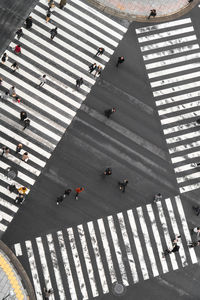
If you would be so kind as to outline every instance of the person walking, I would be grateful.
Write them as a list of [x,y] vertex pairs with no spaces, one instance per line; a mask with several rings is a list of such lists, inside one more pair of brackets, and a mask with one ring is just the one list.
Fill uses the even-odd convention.
[[59,4],[60,9],[64,9],[62,8],[66,5],[67,1],[68,0],[61,0]]
[[196,227],[192,229],[191,230],[191,234],[194,234],[195,233],[198,239],[199,237],[200,239],[200,227]]
[[198,246],[200,246],[200,240],[196,240],[198,241],[192,241],[188,243],[188,247],[191,248]]
[[151,9],[153,10],[150,10],[150,13],[147,19],[150,19],[151,16],[155,18],[156,14],[157,14],[155,9]]
[[32,27],[33,21],[31,16],[27,17],[27,19],[25,21],[26,25],[26,29],[30,29]]
[[13,180],[14,180],[14,178],[18,175],[18,171],[13,167],[8,167],[5,171],[5,175],[8,179]]
[[197,217],[200,213],[200,207],[198,206],[194,206],[192,207],[195,212],[195,213]]
[[125,189],[128,184],[128,180],[126,179],[125,179],[121,182],[119,182],[119,187],[122,192],[125,192]]
[[162,254],[163,258],[167,256],[169,254],[174,253],[179,251],[180,247],[178,244],[180,238],[181,238],[180,234],[179,236],[174,237],[176,238],[172,241],[172,247],[171,249],[167,248]]
[[155,195],[154,198],[154,202],[157,202],[162,200],[162,195],[163,194],[159,193]]
[[122,64],[125,60],[123,56],[122,56],[118,57],[118,58],[116,66],[117,67],[120,65],[118,64]]
[[8,58],[8,56],[6,52],[5,52],[2,57],[1,60],[2,63],[4,64]]
[[61,204],[68,194],[69,196],[71,192],[71,189],[66,189],[68,190],[65,190],[64,194],[58,197],[57,196],[57,200],[56,204],[59,205]]
[[97,50],[97,52],[94,56],[94,57],[98,56],[103,55],[103,54],[105,50],[103,47],[99,47]]
[[112,167],[111,169],[110,167],[106,169],[103,174],[106,176],[112,175]]
[[51,8],[49,7],[47,11],[46,18],[46,20],[47,24],[50,20],[51,15],[52,11],[51,13]]
[[14,50],[15,54],[19,55],[20,53],[21,55],[21,46],[19,43],[15,48]]
[[29,152],[24,152],[24,154],[23,154],[21,159],[23,160],[21,161],[27,162],[29,158],[28,153]]
[[25,111],[21,111],[20,114],[20,120],[23,121],[27,118],[27,113]]
[[17,63],[18,62],[13,62],[13,65],[12,63],[11,68],[13,68],[13,72],[14,72],[19,69],[19,67]]
[[24,122],[24,126],[23,130],[24,130],[28,127],[30,126],[30,120],[29,119],[25,119]]
[[83,83],[83,78],[80,78],[76,79],[76,87],[80,87]]
[[15,86],[12,86],[9,91],[9,95],[14,98],[16,97],[16,93]]
[[55,6],[55,4],[53,0],[48,0],[48,4],[49,8],[54,8]]
[[96,75],[100,76],[102,71],[102,68],[99,64],[98,66],[95,70],[94,78],[95,76],[96,78]]
[[54,293],[53,290],[54,289],[47,289],[45,286],[43,290],[44,292],[44,299],[47,300],[48,300],[53,293]]
[[20,142],[16,147],[16,152],[15,150],[16,155],[18,153],[20,153],[21,149],[22,151],[23,146]]
[[116,109],[114,108],[110,108],[112,109],[105,110],[104,113],[107,118],[110,118],[111,115],[116,112]]
[[23,35],[23,32],[21,28],[19,28],[16,32],[17,37],[18,41]]
[[17,192],[18,191],[15,185],[16,184],[11,184],[7,186],[7,189],[11,192],[9,193]]
[[18,194],[14,201],[16,203],[22,204],[24,202],[26,194]]
[[89,67],[89,71],[90,75],[95,69],[96,71],[97,66],[97,65],[98,64],[94,63],[90,65]]
[[3,146],[1,149],[2,151],[1,156],[4,156],[4,153],[7,157],[8,155],[10,151],[10,150],[7,146]]
[[51,36],[50,37],[52,41],[57,34],[57,27],[55,27],[55,28],[50,30],[50,32]]
[[7,101],[8,100],[10,96],[9,97],[9,92],[7,91],[3,94],[1,94],[0,98]]
[[25,195],[28,189],[25,187],[23,186],[18,189],[18,194]]
[[82,187],[78,188],[75,189],[76,192],[75,199],[78,200],[79,195],[83,190],[84,192],[84,188]]
[[40,76],[40,82],[38,86],[42,86],[41,87],[46,83],[46,75],[42,75],[44,76]]

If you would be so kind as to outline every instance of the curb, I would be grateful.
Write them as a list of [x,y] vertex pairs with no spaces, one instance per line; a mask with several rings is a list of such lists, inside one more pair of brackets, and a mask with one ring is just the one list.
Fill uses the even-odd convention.
[[165,21],[169,21],[180,17],[192,10],[199,2],[200,4],[200,0],[193,0],[193,2],[189,3],[179,10],[171,14],[162,15],[161,17],[156,17],[148,20],[147,17],[147,15],[137,15],[125,13],[109,7],[105,6],[102,4],[97,0],[87,0],[88,4],[89,3],[98,9],[106,13],[130,22],[134,21],[139,22],[155,23]]

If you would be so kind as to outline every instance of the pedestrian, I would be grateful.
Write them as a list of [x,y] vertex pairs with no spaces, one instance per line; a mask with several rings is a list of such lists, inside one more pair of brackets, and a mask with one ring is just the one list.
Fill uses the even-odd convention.
[[4,100],[8,100],[10,96],[9,97],[9,93],[7,90],[5,93],[1,94],[0,98]]
[[125,179],[121,182],[119,182],[119,187],[122,192],[125,192],[125,189],[128,184],[128,180],[126,179]]
[[15,198],[14,202],[17,203],[22,204],[25,199],[25,194],[17,194],[19,195]]
[[43,290],[44,290],[44,299],[47,300],[48,300],[53,293],[54,293],[53,290],[54,289],[47,289],[45,286]]
[[8,186],[7,185],[7,189],[11,192],[9,193],[17,192],[18,191],[15,185],[16,184],[12,184]]
[[16,93],[15,86],[12,86],[9,91],[9,95],[14,98],[16,97]]
[[76,192],[75,199],[78,200],[78,197],[81,192],[84,191],[84,188],[82,187],[78,188],[75,189]]
[[66,5],[67,1],[68,0],[61,0],[59,4],[60,9],[61,9]]
[[14,72],[19,69],[19,67],[17,63],[18,62],[13,62],[13,65],[12,63],[11,68],[13,68],[13,72]]
[[25,187],[23,186],[19,188],[18,191],[19,196],[21,193],[21,195],[25,195],[28,189]]
[[114,108],[110,108],[112,109],[105,110],[104,113],[107,118],[110,118],[111,115],[116,112],[116,109]]
[[103,174],[105,175],[109,175],[108,176],[112,174],[112,167],[111,169],[110,167],[106,169]]
[[66,195],[70,195],[71,191],[71,189],[67,189],[67,191],[66,189],[63,195],[58,197],[57,200],[57,205],[61,204],[62,201],[63,203],[63,201],[66,197]]
[[24,152],[24,154],[22,156],[22,161],[27,162],[29,158],[28,153],[29,152]]
[[38,86],[43,86],[46,82],[46,75],[42,75],[44,76],[40,76],[40,82]]
[[48,0],[48,4],[49,8],[54,8],[55,6],[55,4],[53,0]]
[[198,206],[194,206],[192,207],[195,212],[195,213],[197,217],[200,213],[200,207]]
[[179,251],[180,247],[178,244],[179,240],[179,238],[181,238],[180,234],[179,236],[176,236],[174,240],[172,242],[172,247],[171,249],[167,248],[163,253],[162,252],[163,258],[167,256],[169,254],[174,253]]
[[162,200],[162,195],[163,194],[159,193],[155,195],[154,198],[154,202],[157,202]]
[[151,9],[153,10],[150,10],[150,14],[149,14],[148,18],[149,20],[151,16],[155,18],[156,14],[157,14],[155,9]]
[[18,175],[18,171],[13,167],[8,167],[5,171],[5,175],[8,179],[13,180],[14,180],[14,178]]
[[95,70],[94,78],[95,76],[96,78],[96,75],[100,76],[102,71],[102,68],[99,64],[98,66]]
[[78,78],[76,81],[76,87],[80,87],[83,83],[83,78]]
[[0,76],[0,85],[2,85],[3,80]]
[[191,230],[191,234],[194,234],[194,232],[197,236],[198,239],[200,236],[200,227],[196,227],[192,229]]
[[27,118],[27,113],[25,111],[21,111],[20,114],[20,120],[23,121]]
[[103,54],[105,50],[103,47],[99,47],[97,50],[97,52],[94,56],[94,57],[97,56],[103,55]]
[[18,41],[23,35],[23,32],[21,28],[19,28],[16,33]]
[[198,246],[200,246],[200,240],[196,241],[192,241],[188,243],[188,247],[190,248]]
[[16,151],[15,152],[16,154],[20,152],[22,150],[23,146],[20,142],[16,147]]
[[119,56],[121,57],[118,57],[118,60],[116,66],[117,67],[120,65],[118,64],[122,64],[125,60],[123,56]]
[[21,45],[20,44],[16,46],[14,50],[15,54],[19,55],[20,53],[21,55]]
[[90,65],[89,67],[89,71],[90,75],[95,69],[96,71],[97,66],[97,65],[98,64],[94,63]]
[[3,146],[1,149],[2,151],[1,156],[3,156],[5,154],[7,157],[9,153],[10,151],[10,150],[7,146]]
[[52,12],[51,13],[51,8],[49,7],[47,11],[46,18],[46,22],[48,23],[50,19],[51,14]]
[[24,130],[28,127],[30,126],[30,120],[29,119],[25,119],[24,122],[24,126],[23,130]]
[[52,41],[57,34],[57,27],[55,27],[55,28],[50,30],[51,37],[50,37]]
[[8,56],[6,52],[5,52],[2,57],[1,60],[2,63],[5,63],[8,58]]
[[33,21],[31,16],[30,16],[28,17],[27,18],[25,22],[26,24],[26,29],[30,29],[32,27]]

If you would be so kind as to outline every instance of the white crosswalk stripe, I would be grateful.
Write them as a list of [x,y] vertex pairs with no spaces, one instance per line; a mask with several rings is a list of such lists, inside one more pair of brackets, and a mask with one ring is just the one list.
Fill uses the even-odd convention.
[[[199,60],[200,56],[199,47],[192,23],[190,18],[183,19],[136,29],[139,44],[143,57],[155,101],[166,141],[169,147],[169,151],[174,169],[176,175],[180,193],[186,192],[200,188],[200,173],[195,165],[198,161],[200,153],[196,148],[200,145],[199,140],[199,124],[196,122],[200,115],[199,86],[200,65]],[[175,39],[170,38],[176,35]]]
[[[172,199],[168,198],[156,203],[133,209],[83,224],[70,228],[65,229],[36,238],[30,241],[21,242],[14,245],[15,252],[19,259],[28,260],[30,267],[30,271],[35,289],[38,289],[37,294],[37,299],[41,299],[41,287],[45,285],[49,288],[54,288],[54,297],[57,299],[70,299],[74,300],[83,299],[88,299],[99,296],[113,291],[113,284],[120,282],[127,286],[134,284],[141,280],[145,280],[179,268],[185,267],[192,263],[197,263],[197,259],[194,248],[189,248],[188,244],[191,240],[190,232],[187,223],[180,196],[177,196]],[[178,252],[169,254],[169,256],[163,257],[163,253],[166,248],[172,249],[172,241],[174,237],[180,235],[178,244],[180,248]],[[58,267],[63,265],[64,268]]]
[[[17,195],[17,191],[11,193],[8,188],[13,183],[18,188],[25,185],[28,189],[28,193],[45,166],[63,135],[75,116],[78,110],[98,78],[89,73],[89,66],[94,63],[101,66],[103,70],[127,30],[127,27],[99,12],[86,3],[79,0],[70,1],[63,10],[59,8],[59,1],[55,1],[56,5],[52,11],[51,20],[46,23],[46,14],[49,3],[45,0],[40,0],[30,14],[33,19],[33,25],[31,29],[22,28],[23,36],[18,40],[16,35],[5,51],[8,56],[8,60],[0,65],[0,76],[3,81],[0,87],[0,131],[1,135],[0,142],[0,149],[4,146],[8,147],[10,151],[8,155],[4,154],[0,162],[0,232],[4,233],[19,207],[14,201]],[[94,297],[98,296],[98,292],[94,278],[91,263],[87,259],[87,242],[83,236],[82,243],[92,291]],[[62,249],[62,256],[65,263],[65,269],[68,274],[67,278],[70,283],[70,292],[72,299],[78,299],[68,265],[68,258],[65,249]],[[52,257],[55,277],[57,281],[60,299],[65,299],[60,273],[56,263],[58,257]],[[26,111],[30,120],[30,126],[23,131],[24,123],[20,119],[20,111]],[[27,240],[27,251],[29,251],[31,267],[35,265],[35,259],[33,255],[31,242]],[[47,263],[43,252],[41,252],[43,270],[45,274],[44,279],[48,281]],[[102,285],[104,292],[108,292],[103,269],[103,263],[98,259],[97,264],[102,264]],[[8,168],[17,170],[17,176],[12,181],[7,176]],[[11,95],[5,96],[5,92],[9,91],[12,86],[15,86],[17,98],[13,98]],[[52,237],[48,234],[47,239],[50,252],[54,252]],[[58,28],[58,33],[52,41],[50,38],[50,30],[56,27]],[[47,82],[39,88],[40,79],[45,73]],[[20,55],[15,54],[14,49],[20,43],[22,51]],[[106,50],[102,55],[96,56],[98,47],[102,47]],[[76,79],[83,77],[83,83],[78,89],[76,85]],[[20,153],[16,153],[16,147],[20,142],[24,146]],[[80,280],[80,287],[83,293],[83,298],[87,299],[87,291],[82,288],[82,284]],[[27,162],[22,161],[22,155],[28,151],[28,158]],[[35,277],[34,286],[38,286],[38,273],[32,273]],[[16,61],[20,68],[13,72],[12,65]],[[38,288],[37,297],[42,299],[42,289]],[[64,244],[61,232],[58,237],[59,243]],[[36,243],[40,246],[40,238]]]

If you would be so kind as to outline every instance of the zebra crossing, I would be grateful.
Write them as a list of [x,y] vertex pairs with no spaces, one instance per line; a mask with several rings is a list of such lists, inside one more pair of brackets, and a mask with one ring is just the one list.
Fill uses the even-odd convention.
[[[68,3],[63,10],[58,8],[59,1],[55,0],[55,5],[49,24],[45,19],[48,6],[48,0],[40,0],[31,13],[33,20],[33,27],[29,30],[22,26],[23,35],[18,42],[17,35],[5,51],[8,56],[8,60],[0,65],[0,76],[3,80],[0,89],[1,94],[0,105],[0,147],[6,146],[11,150],[8,154],[1,157],[0,164],[0,232],[3,233],[19,208],[13,201],[16,197],[16,193],[10,193],[7,187],[12,182],[16,187],[27,186],[28,193],[42,171],[65,131],[72,121],[81,105],[97,79],[87,71],[90,64],[95,63],[104,68],[127,29],[112,19],[94,9],[84,1],[73,0]],[[20,111],[26,111],[31,122],[29,128],[23,130],[23,124],[19,122]],[[4,99],[5,92],[13,86],[15,86],[17,96],[22,99],[20,103],[11,97]],[[15,181],[10,180],[5,174],[7,168],[14,167],[19,171]],[[47,83],[42,87],[38,87],[40,75],[47,75]],[[52,42],[50,38],[50,30],[58,26],[58,34]],[[23,149],[18,156],[14,153],[18,143],[23,143]],[[82,77],[84,82],[79,89],[75,89],[76,79]],[[98,47],[105,47],[105,53],[100,56],[95,56]],[[21,55],[16,55],[13,50],[20,43],[22,51]],[[27,163],[21,160],[21,156],[24,152],[28,152],[29,158]],[[20,69],[12,73],[11,64],[16,61]]]
[[[189,265],[197,263],[197,257],[194,248],[189,248],[188,244],[191,240],[190,232],[182,204],[180,196],[176,196],[158,202],[112,215],[71,228],[67,228],[14,244],[13,248],[18,259],[25,265],[34,285],[37,300],[42,300],[42,290],[45,285],[48,289],[53,288],[54,292],[51,299],[70,299],[74,300],[89,299],[113,292],[113,287],[116,283],[120,283],[127,287],[137,283],[142,280],[146,280]],[[171,248],[172,244],[172,239],[177,235],[181,235],[180,244],[180,249],[178,253],[172,253],[167,257],[163,258],[162,253],[166,248]]]
[[200,154],[199,148],[200,142],[199,138],[200,136],[199,126],[196,122],[200,115],[199,105],[200,106],[199,96],[200,92],[199,87],[200,83],[199,79],[200,71],[200,56],[199,43],[190,17],[178,20],[135,29],[148,76],[153,95],[158,112],[171,159],[174,169],[180,193],[191,191],[200,188],[200,172],[195,164],[199,162]]

